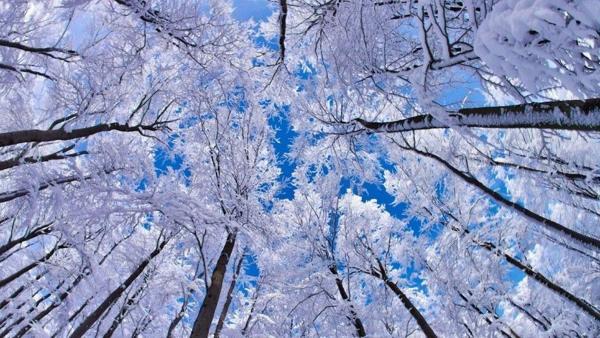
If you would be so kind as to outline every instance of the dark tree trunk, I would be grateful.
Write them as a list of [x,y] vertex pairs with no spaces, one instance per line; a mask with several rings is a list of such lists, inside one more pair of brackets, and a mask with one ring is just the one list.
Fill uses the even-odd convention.
[[[487,313],[481,309],[460,292],[456,290],[459,295],[460,298],[464,301],[474,310],[484,318],[488,325],[492,325],[494,323],[493,322],[488,316],[489,313]],[[502,328],[498,328],[498,329],[503,336],[507,338],[519,338],[519,335],[518,335],[509,327],[510,334],[503,329]],[[497,315],[494,312],[493,317],[497,320],[499,319]]]
[[260,280],[259,280],[256,287],[254,296],[253,297],[251,309],[247,319],[241,332],[241,333],[244,337],[248,332],[253,316],[255,310],[259,295],[261,284]]
[[[22,285],[13,292],[8,298],[3,300],[0,304],[0,310],[4,308],[7,305],[13,300],[17,298],[28,286],[29,282],[27,283]],[[47,272],[48,271],[43,271],[43,272],[39,274],[34,278],[33,282],[34,282],[42,278]]]
[[194,323],[190,338],[203,338],[208,337],[210,328],[219,300],[228,263],[234,248],[236,239],[236,232],[230,232],[227,237],[226,242],[223,248],[211,277],[211,283],[207,290],[206,295]]
[[524,264],[519,260],[506,253],[501,251],[493,244],[489,242],[477,243],[481,247],[502,257],[513,266],[517,268],[536,281],[560,296],[566,299],[597,320],[600,321],[600,311],[591,304],[584,300],[574,295],[550,280],[542,274],[536,271],[531,267]]
[[[32,319],[30,323],[21,328],[15,335],[14,337],[21,337],[28,332],[31,328],[31,323],[38,322],[50,313],[55,309],[60,306],[62,302],[70,293],[83,279],[83,278],[89,274],[89,270],[86,272],[80,273],[65,292],[61,293],[57,301],[53,303],[47,308],[39,313]],[[5,337],[10,331],[24,320],[25,320],[25,317],[21,317],[9,327],[0,333],[0,337]],[[35,308],[31,307],[27,313],[31,313]],[[57,289],[61,286],[64,281],[59,284],[59,287]]]
[[71,338],[82,337],[93,325],[96,321],[100,319],[104,312],[109,308],[121,297],[124,292],[143,272],[152,260],[160,253],[167,243],[166,239],[161,242],[147,258],[143,261],[138,266],[122,284],[110,293],[108,297],[91,313],[87,316],[73,332],[70,336]]
[[43,130],[39,129],[22,130],[0,133],[0,147],[32,142],[38,142],[61,141],[77,139],[91,136],[98,133],[112,131],[128,132],[157,131],[159,127],[152,125],[136,125],[132,126],[113,122],[100,124],[94,126],[75,129],[68,131],[64,129]]
[[379,273],[374,271],[373,270],[371,274],[376,277],[381,279],[389,289],[393,291],[400,300],[411,315],[414,318],[426,337],[431,338],[436,338],[437,336],[426,320],[420,312],[398,286],[388,278],[387,273],[385,268],[379,259],[377,260],[379,267]]
[[[583,299],[579,298],[552,281],[542,274],[536,271],[531,267],[525,264],[516,258],[503,251],[494,244],[490,242],[480,242],[474,239],[473,238],[472,242],[482,248],[498,256],[504,257],[505,260],[514,267],[518,269],[542,285],[555,293],[559,296],[569,301],[576,306],[593,317],[597,320],[600,320],[600,311]],[[465,235],[469,235],[472,233],[467,229],[460,229],[456,227],[451,227],[452,230]],[[459,222],[457,218],[450,213],[445,212],[443,213],[457,222]]]
[[596,250],[600,249],[600,240],[596,238],[582,234],[544,217],[520,205],[505,198],[497,192],[491,189],[471,175],[464,172],[458,169],[445,160],[434,154],[409,147],[400,146],[404,149],[412,151],[418,154],[432,159],[443,165],[454,174],[468,184],[476,188],[497,202],[515,211],[528,219],[532,220],[549,230],[553,231],[566,236],[579,243],[585,246],[593,248]]
[[[555,101],[540,103],[529,103],[509,106],[491,107],[465,108],[448,114],[448,121],[439,121],[434,116],[427,114],[390,122],[372,122],[361,119],[353,120],[368,132],[385,133],[393,133],[454,127],[499,128],[530,128],[587,131],[600,131],[600,98],[594,98],[585,100]],[[561,114],[555,114],[557,109]]]
[[351,300],[349,296],[344,287],[342,279],[339,276],[336,266],[332,264],[329,267],[330,272],[335,276],[335,280],[338,291],[343,300],[349,304],[350,311],[350,315],[348,317],[355,328],[356,332],[359,337],[366,337],[366,332],[362,322],[351,303]]
[[144,281],[144,284],[140,287],[138,289],[131,297],[129,297],[119,312],[115,317],[111,325],[107,331],[103,336],[103,338],[108,338],[112,337],[114,333],[117,329],[119,325],[120,325],[132,306],[139,301],[139,296],[143,291],[146,285]]
[[15,239],[11,240],[0,247],[0,256],[7,252],[15,246],[22,243],[41,235],[47,234],[51,231],[51,227],[52,223],[49,223],[38,227],[34,229],[22,237]]
[[214,334],[214,338],[220,338],[220,332],[222,331],[229,307],[233,299],[233,292],[235,288],[238,277],[243,263],[244,255],[242,255],[239,259],[237,263],[236,268],[229,287],[224,305],[219,317],[216,328]]
[[186,296],[182,305],[179,311],[169,325],[166,337],[168,338],[172,338],[173,336],[173,332],[177,326],[183,318],[187,307],[188,301],[188,297],[190,296]]
[[28,164],[39,163],[58,160],[66,159],[88,154],[88,152],[86,151],[77,152],[69,154],[65,153],[71,150],[76,146],[72,145],[55,152],[47,155],[36,157],[29,157],[23,158],[19,156],[8,160],[0,161],[0,171],[12,168],[18,166],[22,164]]
[[64,248],[67,246],[55,246],[52,250],[48,252],[45,256],[36,261],[35,261],[24,267],[18,271],[7,277],[1,280],[0,281],[0,288],[2,288],[18,278],[37,266],[43,263],[52,257],[56,251],[62,248]]

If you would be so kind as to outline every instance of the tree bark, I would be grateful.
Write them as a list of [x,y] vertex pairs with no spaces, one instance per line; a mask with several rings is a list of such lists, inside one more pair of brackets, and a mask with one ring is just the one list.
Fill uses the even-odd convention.
[[534,221],[544,227],[550,230],[566,236],[575,241],[585,246],[590,247],[596,250],[600,250],[600,240],[596,238],[582,234],[544,217],[520,205],[505,198],[500,194],[485,185],[472,176],[459,170],[445,160],[434,154],[413,148],[400,146],[404,149],[412,151],[418,154],[432,159],[443,165],[454,174],[470,185],[476,188],[497,202],[517,212],[526,218]]
[[242,255],[239,259],[233,276],[226,296],[226,300],[223,306],[223,308],[220,314],[214,334],[214,338],[220,338],[220,333],[223,329],[228,310],[233,298],[233,292],[242,266],[244,255]]
[[98,133],[110,131],[130,132],[153,131],[160,129],[158,125],[136,125],[132,126],[113,122],[100,124],[94,126],[75,129],[68,131],[64,129],[43,130],[37,129],[23,130],[0,133],[0,147],[14,145],[23,143],[34,142],[62,141],[88,137]]
[[208,337],[210,328],[218,303],[228,263],[234,248],[236,239],[236,232],[229,232],[226,241],[211,277],[211,283],[207,290],[206,295],[202,304],[199,312],[194,322],[193,328],[190,337],[193,338],[203,338]]
[[[583,311],[600,321],[600,311],[583,299],[579,298],[552,281],[542,274],[536,271],[531,267],[525,264],[516,258],[503,251],[494,244],[490,242],[480,242],[472,238],[472,242],[478,246],[490,252],[502,257],[510,264],[514,267],[520,270],[534,280],[555,293],[569,301]],[[449,227],[454,231],[467,235],[471,234],[470,230],[463,228],[462,230],[456,227]],[[457,222],[459,222],[455,216],[447,212],[443,213]]]
[[54,248],[41,258],[31,263],[7,277],[1,280],[0,281],[0,289],[7,285],[37,266],[43,263],[52,257],[57,250],[67,247],[64,245],[58,245],[54,247]]
[[454,127],[497,128],[530,128],[585,131],[600,131],[600,97],[586,100],[555,101],[540,103],[530,103],[506,106],[490,107],[464,108],[454,112],[449,112],[446,121],[441,121],[429,114],[416,116],[396,121],[382,122],[371,122],[359,118],[352,120],[369,132],[382,133],[393,133]]
[[344,287],[342,279],[339,276],[336,266],[332,264],[329,267],[330,272],[335,276],[335,280],[338,291],[343,300],[348,303],[350,310],[350,316],[347,317],[349,318],[356,330],[357,335],[360,337],[366,337],[366,332],[362,322],[351,303],[351,300]]
[[400,300],[411,315],[414,318],[426,337],[431,338],[436,338],[437,336],[426,320],[420,312],[398,286],[388,278],[387,273],[385,268],[379,259],[376,260],[379,266],[379,273],[372,271],[371,274],[376,277],[382,280],[389,289],[393,291]]
[[0,256],[2,255],[17,245],[32,239],[38,236],[47,234],[51,232],[51,227],[52,223],[48,223],[38,227],[34,229],[27,234],[17,239],[11,240],[0,247]]
[[138,265],[138,266],[122,284],[110,293],[108,297],[91,313],[87,316],[73,332],[70,336],[71,338],[82,337],[102,315],[105,311],[117,301],[128,287],[141,275],[149,263],[160,253],[167,243],[168,239],[164,239],[144,261]]

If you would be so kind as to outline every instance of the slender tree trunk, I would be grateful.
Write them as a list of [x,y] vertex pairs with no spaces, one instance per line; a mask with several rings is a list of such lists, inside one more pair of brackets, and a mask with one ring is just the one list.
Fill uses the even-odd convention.
[[156,131],[159,127],[151,125],[136,125],[132,126],[113,122],[100,124],[94,126],[70,130],[60,129],[45,130],[37,129],[23,130],[0,133],[0,147],[14,145],[23,143],[34,142],[62,141],[88,137],[98,133],[113,131],[127,132]]
[[[487,313],[482,310],[476,305],[471,302],[467,297],[463,295],[460,291],[456,290],[461,299],[466,302],[469,306],[484,318],[488,325],[492,325],[493,321],[486,315],[489,313]],[[507,338],[519,338],[520,336],[518,335],[507,325],[503,323],[505,325],[509,328],[510,333],[506,332],[503,328],[499,328],[498,329],[503,336]],[[496,314],[492,314],[496,320],[500,320]]]
[[121,297],[124,292],[143,272],[152,260],[160,253],[167,243],[168,239],[164,239],[144,261],[138,265],[138,266],[122,284],[110,293],[108,297],[91,313],[87,316],[73,332],[70,336],[71,338],[82,337],[102,315],[106,310],[110,307]]
[[397,285],[388,278],[386,270],[381,261],[378,258],[377,260],[379,267],[379,273],[372,271],[371,274],[376,277],[381,279],[390,290],[392,290],[401,301],[405,307],[416,321],[426,337],[431,338],[436,338],[437,336],[426,320],[420,312],[416,307]]
[[173,332],[182,319],[183,319],[185,311],[187,307],[188,301],[188,296],[183,295],[185,296],[185,297],[184,301],[179,311],[169,325],[166,337],[168,338],[172,338],[173,336]]
[[41,235],[47,234],[51,231],[51,227],[52,223],[48,223],[40,226],[34,229],[25,235],[21,237],[16,239],[10,240],[6,243],[0,247],[0,256],[7,252],[15,246],[22,243]]
[[350,310],[350,315],[348,317],[355,328],[356,332],[359,337],[366,337],[366,332],[362,322],[351,303],[351,300],[349,296],[344,287],[343,282],[338,273],[337,268],[334,264],[329,266],[330,272],[335,276],[335,280],[338,291],[343,300],[348,303]]
[[[60,178],[52,179],[38,184],[37,191],[41,191],[46,189],[52,186],[60,185],[70,183],[77,181],[83,181],[88,180],[96,176],[94,175],[80,176],[74,175]],[[21,189],[0,193],[0,203],[7,202],[23,196],[29,195],[32,191],[29,189]],[[115,169],[104,170],[104,173],[108,174],[117,170]]]
[[210,328],[219,300],[223,282],[229,260],[234,249],[236,238],[236,232],[230,232],[227,237],[226,242],[223,248],[211,277],[211,283],[207,290],[206,295],[194,323],[190,338],[203,338],[208,337]]
[[528,276],[560,296],[565,299],[566,299],[588,314],[593,317],[598,321],[600,321],[600,311],[591,304],[584,300],[574,295],[550,280],[542,274],[536,271],[532,268],[524,264],[519,260],[500,250],[493,244],[489,242],[483,243],[476,243],[487,250],[494,253],[499,256],[503,256],[507,262],[520,270]]
[[22,164],[28,164],[39,163],[64,159],[76,157],[89,154],[87,151],[83,151],[69,154],[66,154],[66,152],[74,148],[74,144],[51,154],[46,155],[37,157],[29,157],[23,158],[20,156],[8,160],[0,161],[0,171],[12,168],[18,166]]
[[[38,322],[55,309],[60,306],[62,302],[70,293],[83,279],[83,278],[89,274],[89,269],[88,272],[84,272],[79,274],[66,291],[60,294],[57,301],[51,304],[50,306],[39,313],[26,325],[17,332],[14,337],[21,337],[31,329],[31,323]],[[24,320],[25,320],[25,317],[20,317],[19,319],[6,329],[0,333],[0,337],[5,337],[10,331]],[[28,311],[28,314],[32,312],[35,308],[31,307]],[[59,284],[61,286],[64,281]]]
[[256,290],[255,288],[255,293],[253,296],[252,305],[247,319],[241,332],[241,333],[244,337],[248,332],[250,324],[253,318],[253,315],[255,310],[259,295],[261,284],[260,279],[257,283]]
[[522,306],[514,302],[512,299],[508,298],[510,304],[526,315],[529,319],[537,325],[544,331],[548,331],[549,327],[543,322],[539,319],[537,318],[529,311]]
[[112,337],[114,333],[122,322],[132,306],[139,301],[139,296],[143,291],[147,284],[145,280],[143,285],[137,289],[135,293],[130,297],[127,300],[119,312],[115,317],[111,325],[107,331],[103,336],[103,338],[108,338]]
[[236,266],[235,271],[230,284],[226,297],[226,299],[219,317],[216,328],[214,334],[214,338],[220,338],[220,333],[223,329],[225,320],[228,312],[228,310],[233,298],[233,292],[235,288],[238,277],[243,263],[244,255],[242,255],[239,259]]
[[62,245],[57,245],[43,257],[38,260],[31,263],[18,271],[7,277],[1,280],[0,281],[0,288],[2,288],[18,278],[32,269],[39,265],[43,263],[52,257],[57,250],[67,247]]
[[[13,300],[17,298],[28,286],[27,284],[31,283],[29,282],[27,283],[22,285],[18,288],[7,298],[0,302],[0,310],[1,310]],[[33,281],[34,282],[42,278],[48,271],[44,271],[36,276]]]
[[[596,319],[600,321],[600,311],[591,304],[584,300],[574,295],[549,279],[529,266],[524,264],[520,260],[503,251],[494,244],[490,242],[480,242],[472,238],[472,242],[482,248],[488,251],[504,258],[507,262],[527,275],[531,278],[561,297],[569,301],[580,309]],[[472,233],[466,228],[460,229],[456,227],[449,227],[454,231],[467,235]],[[450,213],[446,212],[443,213],[459,223],[460,223],[458,219]]]
[[550,230],[566,236],[575,241],[580,243],[585,246],[600,250],[600,240],[596,238],[582,234],[574,230],[568,228],[556,222],[546,218],[522,206],[503,197],[502,195],[491,189],[471,175],[463,172],[455,167],[445,160],[434,154],[409,147],[400,146],[404,149],[412,151],[418,154],[432,159],[443,165],[458,177],[468,184],[476,188],[497,202],[517,212],[526,218],[534,221],[538,224]]
[[422,130],[456,127],[499,128],[530,128],[587,131],[600,131],[600,97],[586,100],[555,101],[540,103],[529,103],[509,106],[491,107],[465,108],[448,114],[446,121],[437,120],[434,116],[427,114],[390,122],[372,122],[359,119],[352,120],[369,132],[384,133],[393,133]]

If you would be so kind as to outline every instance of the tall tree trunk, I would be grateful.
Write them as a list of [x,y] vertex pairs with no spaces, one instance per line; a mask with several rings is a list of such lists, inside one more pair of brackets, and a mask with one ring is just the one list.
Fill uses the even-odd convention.
[[524,313],[527,318],[528,318],[538,326],[544,331],[548,331],[549,327],[542,321],[536,317],[529,311],[522,306],[513,301],[512,299],[508,298],[510,304],[516,308],[523,313]]
[[[76,286],[82,281],[85,276],[89,275],[89,269],[85,269],[85,271],[79,274],[67,289],[66,291],[60,294],[57,301],[53,302],[50,306],[39,313],[26,325],[17,332],[14,337],[21,337],[30,330],[33,322],[38,322],[51,312],[58,307]],[[27,318],[23,316],[14,322],[10,326],[0,333],[0,337],[4,337],[15,327]],[[34,311],[36,307],[30,307],[26,314],[28,314]],[[65,281],[64,279],[56,288],[56,290],[60,288]],[[36,306],[40,304],[37,302]],[[10,313],[9,317],[13,315]],[[25,303],[21,304],[24,305]]]
[[[484,318],[488,325],[492,325],[493,322],[487,315],[492,312],[487,313],[481,309],[476,305],[470,301],[467,297],[460,292],[461,291],[456,290],[460,298],[464,301],[474,310]],[[510,332],[506,332],[503,328],[497,328],[503,336],[507,338],[519,338],[520,336],[513,331],[509,326],[504,323],[501,323],[507,326]],[[499,317],[493,312],[493,316],[495,320],[499,320]]]
[[[498,256],[502,257],[510,264],[521,271],[534,280],[555,293],[559,296],[569,301],[583,311],[600,321],[600,311],[585,300],[574,295],[535,270],[530,266],[526,265],[518,259],[500,249],[494,244],[490,242],[480,242],[472,238],[472,242],[478,246]],[[469,235],[472,233],[466,228],[460,229],[457,227],[452,226],[450,229],[465,235]],[[443,212],[443,214],[448,216],[458,223],[460,223],[458,219],[451,212]],[[431,213],[427,208],[426,210],[431,214]]]
[[194,322],[193,328],[190,337],[193,338],[203,338],[208,337],[210,328],[218,303],[228,263],[234,248],[236,239],[236,232],[229,232],[226,241],[211,277],[211,283],[207,290],[206,295],[202,304],[199,312]]
[[245,256],[243,254],[239,259],[236,266],[235,271],[230,284],[226,297],[226,299],[219,317],[216,328],[214,334],[214,338],[220,338],[220,333],[223,329],[225,320],[228,312],[228,310],[233,298],[233,292],[235,288],[238,277],[242,266],[243,260]]
[[261,286],[261,282],[260,279],[257,283],[253,297],[251,309],[247,319],[241,332],[242,336],[244,336],[249,332],[250,324],[251,323],[258,299]]
[[31,263],[18,271],[7,277],[1,280],[0,281],[0,288],[2,288],[26,273],[32,269],[45,262],[52,257],[57,250],[67,247],[63,245],[57,245],[43,257],[38,260]]
[[352,120],[368,132],[385,133],[393,133],[422,130],[456,127],[499,128],[532,128],[585,131],[600,131],[600,97],[586,100],[555,101],[540,103],[529,103],[509,106],[466,108],[453,112],[449,112],[446,121],[441,121],[429,114],[416,116],[396,121],[382,122],[372,122],[359,119]]
[[160,123],[157,125],[128,125],[114,122],[99,124],[94,126],[75,129],[68,131],[64,129],[57,129],[45,130],[37,129],[23,130],[0,133],[0,147],[14,145],[22,143],[37,142],[62,141],[88,137],[98,133],[110,131],[130,132],[153,131],[160,129]]
[[598,321],[600,321],[600,311],[591,304],[584,300],[574,295],[563,288],[529,266],[525,265],[521,261],[498,249],[493,243],[486,242],[484,243],[476,243],[481,247],[499,256],[503,256],[507,262],[520,270],[528,276],[555,293],[556,294],[569,301]]
[[18,288],[7,298],[0,302],[0,310],[4,308],[7,305],[13,300],[17,298],[28,286],[28,284],[31,284],[36,281],[42,278],[48,272],[47,270],[42,272],[35,277],[33,281],[25,283]]
[[416,307],[397,285],[388,278],[386,270],[381,261],[377,258],[377,262],[379,266],[379,273],[372,271],[371,274],[376,277],[381,279],[390,290],[392,290],[401,301],[410,314],[414,318],[426,337],[431,338],[436,338],[437,336],[426,320],[420,312]]
[[147,278],[145,278],[143,285],[139,287],[133,295],[127,299],[125,303],[121,308],[119,312],[115,317],[109,328],[102,337],[104,338],[111,338],[129,311],[131,307],[139,301],[139,297],[147,285],[146,282]]
[[[94,175],[90,175],[84,176],[74,175],[60,178],[52,179],[45,182],[41,182],[37,187],[37,191],[41,191],[46,189],[52,186],[60,185],[70,183],[77,181],[83,181],[88,180],[96,176]],[[7,202],[23,196],[29,195],[32,191],[29,189],[20,189],[16,190],[0,193],[0,203]],[[110,174],[118,169],[109,169],[104,171],[105,174]]]
[[577,242],[585,246],[593,248],[596,250],[600,250],[600,240],[596,238],[580,233],[542,216],[518,204],[507,199],[497,192],[491,189],[471,175],[464,172],[458,169],[445,160],[434,154],[419,150],[413,147],[408,147],[397,144],[403,149],[409,150],[421,155],[432,159],[443,165],[455,175],[468,184],[476,188],[500,204],[513,210],[526,218],[534,221],[538,224],[554,232],[564,235]]
[[110,293],[106,299],[91,313],[87,316],[73,332],[70,336],[71,338],[82,337],[102,315],[106,310],[110,307],[121,297],[124,292],[143,272],[152,260],[160,253],[167,243],[169,239],[164,239],[144,261],[138,265],[138,266],[122,284]]
[[40,226],[34,229],[25,235],[19,238],[10,240],[6,243],[0,246],[0,256],[2,255],[17,245],[32,239],[36,237],[41,235],[48,234],[51,230],[51,225],[53,224],[52,222]]
[[351,300],[349,296],[344,287],[343,282],[338,273],[337,268],[333,263],[329,267],[330,272],[335,276],[335,280],[338,291],[343,300],[348,303],[350,310],[350,315],[348,317],[355,328],[356,332],[359,337],[366,337],[366,332],[362,322],[351,303]]

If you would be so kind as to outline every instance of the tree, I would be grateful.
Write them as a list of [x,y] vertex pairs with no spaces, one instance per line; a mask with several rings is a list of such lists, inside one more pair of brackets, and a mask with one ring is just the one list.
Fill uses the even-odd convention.
[[0,5],[0,203],[0,337],[169,336],[430,336],[597,336],[600,308],[594,282],[599,261],[600,175],[598,137],[600,130],[598,4],[587,0],[424,0],[283,0],[272,2],[272,15],[263,22],[241,21],[233,2],[212,0],[63,0],[49,1],[27,0]]

